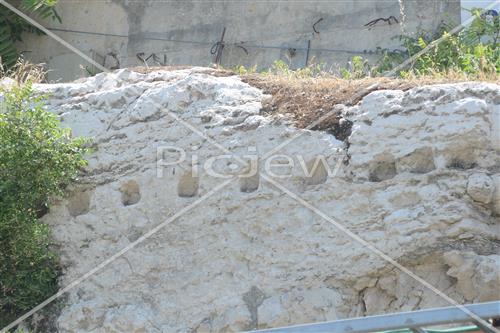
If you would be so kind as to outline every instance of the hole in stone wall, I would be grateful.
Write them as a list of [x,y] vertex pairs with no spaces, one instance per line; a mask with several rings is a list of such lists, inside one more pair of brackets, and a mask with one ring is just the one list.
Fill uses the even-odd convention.
[[351,134],[353,123],[353,122],[345,118],[339,117],[338,122],[333,123],[331,128],[327,131],[330,133],[334,135],[336,139],[342,141],[346,141],[347,139]]
[[250,193],[255,191],[259,188],[260,178],[259,172],[256,172],[256,174],[249,177],[240,177],[239,181],[240,183],[240,191],[246,193]]
[[396,176],[397,172],[396,170],[396,166],[394,158],[391,154],[388,155],[380,156],[370,164],[369,169],[369,181],[378,182],[390,179]]
[[189,172],[184,173],[179,180],[179,182],[177,188],[178,196],[181,197],[193,197],[197,194],[199,186],[199,181],[198,177],[194,177],[191,171],[187,171]]
[[460,169],[465,170],[474,168],[476,165],[476,163],[472,161],[469,161],[465,159],[456,158],[452,158],[454,159],[449,160],[447,164],[447,168],[456,169]]
[[467,170],[467,169],[471,169],[477,166],[476,159],[476,155],[474,151],[470,149],[464,148],[466,149],[461,149],[457,148],[446,156],[446,162],[447,160],[446,166],[447,168]]
[[90,191],[83,191],[75,193],[71,196],[67,205],[67,208],[71,216],[75,217],[81,215],[88,213],[90,209],[91,193]]
[[134,180],[129,180],[121,185],[120,188],[122,205],[127,206],[135,204],[139,202],[141,198],[140,189],[139,184]]

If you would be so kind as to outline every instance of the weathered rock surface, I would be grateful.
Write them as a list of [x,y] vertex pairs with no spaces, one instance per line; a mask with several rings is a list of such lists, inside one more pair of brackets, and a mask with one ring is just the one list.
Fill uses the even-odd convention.
[[[295,129],[284,116],[266,117],[260,114],[262,92],[241,82],[238,77],[215,77],[196,69],[140,74],[124,70],[68,84],[40,85],[36,89],[51,93],[50,107],[76,135],[93,137],[94,147],[87,173],[68,198],[55,204],[43,220],[52,226],[64,266],[61,287],[68,284],[167,220],[168,224],[70,292],[56,324],[60,332],[228,332],[446,305],[444,300],[343,233],[334,224],[338,222],[462,304],[500,298],[495,283],[498,272],[500,145],[500,86],[492,84],[470,83],[427,86],[405,91],[377,91],[367,96],[355,107],[346,107],[344,117],[353,122],[352,133],[344,143],[324,132]],[[301,166],[311,167],[321,155],[336,174],[329,176],[323,164],[307,177]],[[259,173],[245,178],[236,177],[251,169],[251,155],[259,155]],[[235,158],[214,159],[224,153],[217,144],[250,164],[241,166]],[[227,179],[215,175],[237,175],[224,188],[216,188]],[[300,134],[302,134],[267,158],[266,153]],[[331,218],[328,222],[317,214],[318,210]],[[269,178],[288,188],[287,194]]]

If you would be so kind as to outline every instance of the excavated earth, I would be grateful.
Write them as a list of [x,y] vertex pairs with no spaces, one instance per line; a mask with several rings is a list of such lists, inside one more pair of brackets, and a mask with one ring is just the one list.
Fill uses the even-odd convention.
[[[56,202],[42,220],[51,226],[63,268],[59,286],[64,287],[120,251],[125,252],[70,290],[53,325],[60,332],[232,332],[450,305],[447,301],[373,252],[373,246],[461,304],[500,299],[498,286],[500,193],[500,85],[476,82],[422,86],[406,90],[375,90],[349,106],[324,102],[324,110],[335,110],[337,129],[309,130],[298,127],[292,115],[266,112],[263,106],[269,99],[261,90],[242,81],[240,77],[215,75],[203,67],[140,73],[125,69],[71,83],[35,85],[38,92],[51,94],[48,106],[76,136],[91,137],[93,149],[85,173],[66,198]],[[259,171],[250,175],[254,161]]]

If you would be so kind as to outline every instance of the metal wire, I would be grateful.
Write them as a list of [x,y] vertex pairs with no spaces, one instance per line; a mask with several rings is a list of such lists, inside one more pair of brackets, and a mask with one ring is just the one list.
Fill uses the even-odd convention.
[[[292,46],[266,45],[248,44],[244,41],[238,41],[240,42],[225,43],[225,46],[233,46],[246,49],[272,49],[287,50]],[[146,36],[141,38],[145,40],[152,40],[179,43],[202,45],[206,45],[213,46],[215,42],[203,41],[182,40],[160,37],[150,37]],[[127,35],[95,32],[56,28],[51,28],[48,30],[54,31],[101,36],[105,36],[123,38],[131,38]],[[321,52],[346,53],[349,54],[366,54],[366,51],[348,50],[341,49],[321,48],[310,48],[310,51]],[[298,47],[294,46],[293,48],[296,50],[307,50],[307,47]]]

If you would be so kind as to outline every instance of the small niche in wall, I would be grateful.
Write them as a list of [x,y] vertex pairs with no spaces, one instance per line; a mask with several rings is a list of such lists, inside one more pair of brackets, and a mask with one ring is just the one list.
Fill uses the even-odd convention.
[[396,165],[395,160],[392,154],[381,154],[372,161],[369,166],[369,181],[374,182],[379,182],[387,180],[394,178],[397,174]]
[[68,201],[67,208],[71,216],[75,217],[78,216],[83,215],[89,212],[90,208],[91,196],[91,191],[84,191],[78,192],[73,194]]
[[137,203],[140,201],[141,197],[139,184],[134,180],[129,180],[121,185],[120,187],[121,197],[122,204],[125,206],[129,206]]
[[199,185],[199,179],[198,177],[194,177],[191,171],[187,171],[180,177],[179,182],[177,188],[178,196],[181,197],[193,197],[198,193]]
[[239,178],[240,186],[240,191],[246,193],[250,193],[255,191],[259,188],[260,178],[259,172],[257,172],[253,175],[248,177],[241,177]]

